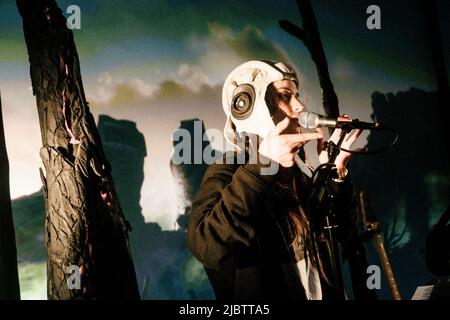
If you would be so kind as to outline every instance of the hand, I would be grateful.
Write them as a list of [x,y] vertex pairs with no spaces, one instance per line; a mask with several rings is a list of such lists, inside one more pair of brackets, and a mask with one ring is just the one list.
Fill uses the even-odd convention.
[[[346,165],[352,154],[348,152],[341,150],[334,163],[335,163],[337,170],[339,178],[344,178],[347,173]],[[347,134],[342,143],[341,148],[348,149],[354,144],[360,135],[362,131],[361,129],[357,129]],[[323,140],[319,140],[318,146],[319,158],[320,163],[328,163],[328,155],[327,151],[322,151],[321,148]],[[337,144],[342,131],[342,129],[336,128],[330,138],[330,142],[331,141]],[[338,120],[341,121],[351,121],[352,119],[348,117],[339,117]]]
[[295,157],[300,147],[302,146],[311,140],[320,139],[324,136],[320,132],[306,133],[282,134],[289,126],[291,119],[288,117],[279,122],[263,141],[259,147],[258,153],[278,163],[284,167],[292,167],[295,162]]

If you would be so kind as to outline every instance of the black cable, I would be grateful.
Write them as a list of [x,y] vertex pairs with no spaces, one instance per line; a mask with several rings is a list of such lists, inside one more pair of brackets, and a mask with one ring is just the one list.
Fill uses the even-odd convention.
[[320,165],[315,169],[315,170],[311,178],[311,181],[314,182],[315,180],[315,178],[318,173],[322,168],[330,166],[328,167],[335,167],[336,165],[332,163],[324,163]]
[[352,154],[365,155],[372,155],[380,153],[386,151],[391,148],[397,143],[398,139],[398,133],[395,129],[391,128],[386,129],[394,133],[394,138],[392,142],[387,146],[379,149],[378,150],[370,151],[365,148],[368,151],[363,151],[349,150],[341,147],[340,150],[343,151],[348,152]]

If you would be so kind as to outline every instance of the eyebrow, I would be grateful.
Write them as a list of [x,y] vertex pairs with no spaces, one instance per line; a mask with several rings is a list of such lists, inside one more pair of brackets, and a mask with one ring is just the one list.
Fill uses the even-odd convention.
[[279,88],[275,88],[277,92],[279,92],[283,90],[289,91],[289,92],[293,94],[293,93],[297,91],[292,89],[293,88],[287,87],[281,87]]
[[289,86],[282,86],[274,89],[278,90],[282,90],[283,89],[292,91],[292,88]]

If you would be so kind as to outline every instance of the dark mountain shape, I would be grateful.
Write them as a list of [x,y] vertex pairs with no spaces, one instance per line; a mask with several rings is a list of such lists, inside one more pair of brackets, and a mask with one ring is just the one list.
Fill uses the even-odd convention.
[[[204,174],[209,165],[204,162],[203,156],[199,162],[194,155],[195,150],[199,150],[203,155],[203,151],[207,148],[210,148],[210,140],[204,141],[203,137],[206,131],[203,121],[197,119],[181,120],[179,130],[186,130],[190,133],[191,140],[189,144],[191,152],[187,163],[175,164],[172,158],[170,166],[174,181],[180,188],[179,189],[181,192],[180,197],[182,198],[180,202],[184,204],[184,208],[180,208],[182,213],[177,220],[178,225],[184,230],[187,230],[188,221],[192,203],[199,188]],[[216,150],[212,150],[211,155],[216,159],[222,156],[222,153]],[[179,143],[183,141],[173,141],[174,148]]]
[[133,228],[133,232],[130,233],[130,237],[133,241],[134,236],[141,231],[139,228],[146,224],[141,212],[142,210],[139,203],[141,189],[144,179],[144,159],[147,155],[145,140],[143,134],[138,131],[135,123],[127,120],[117,120],[105,115],[100,115],[98,122],[98,130],[101,137],[106,154],[112,166],[112,173],[120,199],[124,211]]
[[44,234],[45,213],[43,192],[41,190],[35,193],[12,200],[12,207],[14,218],[16,234],[16,239],[18,255],[18,263],[23,264],[33,262],[45,262],[47,258]]
[[[212,293],[205,275],[199,274],[200,281],[191,280],[192,269],[203,272],[196,263],[186,246],[184,223],[175,231],[163,231],[157,223],[145,223],[141,208],[139,203],[144,175],[143,167],[144,159],[147,154],[144,136],[138,130],[135,123],[125,120],[117,120],[105,115],[100,115],[98,124],[98,128],[103,142],[105,153],[109,160],[113,169],[112,173],[123,209],[131,223],[133,229],[130,234],[131,244],[140,291],[143,299],[190,299],[194,297],[201,299],[212,299]],[[189,183],[184,185],[186,189],[180,189],[181,193],[194,194],[199,185],[206,167],[200,165],[193,168],[185,167]]]
[[[385,242],[396,279],[403,298],[410,299],[416,287],[428,283],[434,276],[426,269],[424,252],[426,236],[430,230],[431,210],[439,210],[432,215],[440,215],[439,208],[443,210],[448,206],[450,197],[450,180],[449,155],[445,146],[448,134],[443,127],[439,126],[441,118],[437,93],[412,88],[404,92],[382,94],[378,92],[372,93],[372,119],[391,126],[398,130],[399,140],[395,147],[379,155],[353,157],[351,164],[352,179],[356,190],[366,190],[372,198],[372,206],[383,227]],[[388,134],[374,132],[368,137],[368,147],[373,150],[389,143],[392,137]],[[387,283],[384,278],[380,298],[390,299],[391,297]],[[381,265],[374,249],[371,247],[371,263]],[[404,211],[404,224],[401,220],[401,211]],[[397,228],[395,232],[391,231],[395,223]],[[402,237],[401,230],[406,231]]]

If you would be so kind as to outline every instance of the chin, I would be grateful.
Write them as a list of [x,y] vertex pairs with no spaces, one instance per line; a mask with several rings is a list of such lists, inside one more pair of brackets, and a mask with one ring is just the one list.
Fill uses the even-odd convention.
[[302,133],[301,132],[301,128],[297,123],[295,126],[291,126],[287,128],[287,131],[289,131],[289,133],[298,134]]

